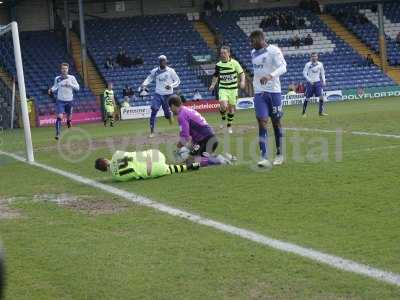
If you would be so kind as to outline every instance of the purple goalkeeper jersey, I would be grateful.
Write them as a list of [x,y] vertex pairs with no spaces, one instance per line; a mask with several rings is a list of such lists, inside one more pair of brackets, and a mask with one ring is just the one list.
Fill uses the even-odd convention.
[[178,114],[178,121],[180,128],[180,136],[186,143],[191,139],[193,143],[198,143],[209,137],[214,135],[214,132],[212,128],[207,122],[203,116],[202,116],[196,111],[192,109],[182,106]]

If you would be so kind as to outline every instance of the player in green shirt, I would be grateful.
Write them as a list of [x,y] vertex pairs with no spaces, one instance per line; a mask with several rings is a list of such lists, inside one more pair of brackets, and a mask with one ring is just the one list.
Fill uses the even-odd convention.
[[103,98],[104,100],[104,110],[105,114],[104,119],[104,125],[106,128],[108,119],[110,122],[110,126],[113,127],[114,125],[114,117],[115,99],[113,89],[113,84],[110,82],[104,92]]
[[145,150],[147,151],[132,152],[116,151],[110,160],[103,158],[98,158],[95,162],[95,168],[103,172],[110,171],[113,179],[117,181],[128,181],[134,179],[143,179],[154,178],[172,174],[175,173],[181,173],[190,170],[198,170],[201,164],[197,163],[178,165],[170,165],[166,163],[166,159],[163,153],[158,150]]
[[[222,46],[220,52],[221,60],[216,65],[215,71],[211,85],[209,89],[211,91],[213,90],[218,82],[218,92],[220,104],[220,111],[222,118],[221,128],[224,128],[224,124],[227,116],[228,121],[227,125],[229,133],[233,133],[232,127],[238,94],[238,88],[245,89],[245,75],[242,67],[235,59],[231,58],[230,48],[227,46]],[[238,77],[240,81],[238,87]]]

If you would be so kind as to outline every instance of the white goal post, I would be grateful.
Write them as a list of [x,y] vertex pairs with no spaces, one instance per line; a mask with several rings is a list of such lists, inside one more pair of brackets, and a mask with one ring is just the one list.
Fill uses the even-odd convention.
[[26,92],[25,85],[23,69],[21,52],[19,36],[18,26],[17,22],[11,22],[10,24],[3,26],[0,25],[0,35],[2,35],[10,31],[11,31],[12,36],[14,53],[16,68],[18,85],[21,105],[21,111],[24,130],[27,158],[27,162],[34,162],[34,158],[32,140],[30,126],[26,96]]

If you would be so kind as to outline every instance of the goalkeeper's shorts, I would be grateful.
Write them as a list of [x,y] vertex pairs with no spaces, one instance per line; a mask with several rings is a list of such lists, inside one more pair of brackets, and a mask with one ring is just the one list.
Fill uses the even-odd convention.
[[212,135],[208,137],[199,142],[195,143],[193,143],[191,148],[190,151],[190,155],[194,156],[198,156],[204,154],[202,153],[207,152],[209,154],[213,154],[218,146],[218,140],[216,136]]

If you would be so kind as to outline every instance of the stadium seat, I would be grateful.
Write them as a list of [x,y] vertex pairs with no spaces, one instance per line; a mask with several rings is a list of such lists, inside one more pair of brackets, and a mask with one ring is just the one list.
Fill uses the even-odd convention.
[[[42,106],[41,103],[54,103],[47,94],[48,87],[53,84],[54,77],[58,75],[61,62],[67,62],[70,66],[70,74],[76,77],[81,86],[80,91],[76,93],[75,101],[90,103],[99,111],[100,109],[96,103],[96,99],[93,93],[88,89],[83,87],[82,80],[76,70],[72,58],[66,51],[62,38],[56,35],[56,33],[47,31],[37,31],[33,32],[22,32],[20,35],[24,72],[27,94],[34,97],[39,115],[54,114],[54,104]],[[15,64],[14,60],[12,43],[10,34],[5,36],[0,36],[0,63],[11,75],[16,76]],[[79,108],[82,112],[87,110]]]
[[[303,17],[306,21],[304,27],[296,30],[282,30],[278,28],[268,28],[266,33],[269,43],[276,44],[281,47],[288,65],[288,72],[281,77],[283,92],[288,89],[289,84],[303,82],[304,80],[302,73],[305,64],[309,59],[310,52],[319,52],[320,60],[324,63],[327,76],[327,89],[333,90],[338,89],[375,86],[375,80],[367,81],[365,77],[367,73],[378,78],[382,78],[383,85],[394,85],[393,81],[374,66],[367,67],[362,64],[362,57],[355,52],[352,48],[339,38],[315,15],[308,11],[296,9],[296,17]],[[261,21],[267,16],[277,13],[291,13],[291,8],[276,8],[272,9],[264,9],[226,12],[220,17],[212,16],[206,18],[206,23],[222,36],[225,42],[231,47],[236,58],[245,66],[248,71],[252,73],[252,66],[250,56],[251,50],[248,37],[251,32],[258,29]],[[302,39],[309,34],[313,37],[313,46],[301,46],[297,48],[291,46],[290,41],[296,34]],[[341,85],[336,84],[342,81]]]

